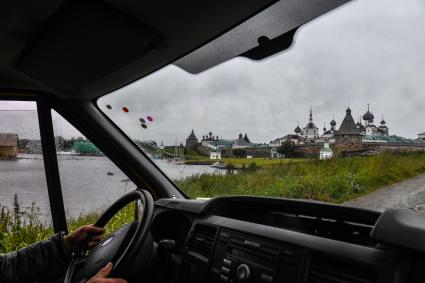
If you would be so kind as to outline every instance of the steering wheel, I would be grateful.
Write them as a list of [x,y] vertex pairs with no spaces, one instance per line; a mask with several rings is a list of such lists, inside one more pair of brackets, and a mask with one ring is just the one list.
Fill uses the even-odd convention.
[[154,202],[152,197],[148,191],[138,189],[130,192],[119,199],[108,208],[100,217],[94,225],[98,227],[103,227],[123,208],[131,202],[136,201],[135,219],[131,224],[126,224],[102,241],[88,253],[87,246],[89,239],[74,254],[67,270],[64,282],[68,283],[85,282],[92,277],[109,262],[114,263],[112,274],[114,276],[121,276],[125,274],[127,278],[136,270],[140,270],[149,263],[153,248],[153,241],[149,232],[153,214]]

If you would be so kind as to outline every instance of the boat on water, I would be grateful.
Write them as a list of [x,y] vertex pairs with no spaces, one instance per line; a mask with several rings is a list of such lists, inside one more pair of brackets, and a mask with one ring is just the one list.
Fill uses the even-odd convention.
[[185,165],[185,160],[180,158],[176,158],[172,159],[169,159],[168,162],[173,164],[176,165]]
[[57,155],[77,155],[75,154],[70,151],[59,151],[55,153],[57,153]]
[[224,162],[222,161],[218,161],[209,166],[217,169],[226,169],[226,166]]

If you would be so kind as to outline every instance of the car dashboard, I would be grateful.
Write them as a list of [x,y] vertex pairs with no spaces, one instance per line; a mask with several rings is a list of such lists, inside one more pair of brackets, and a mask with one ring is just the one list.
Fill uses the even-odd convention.
[[319,283],[323,282],[338,283],[423,282],[425,278],[425,249],[425,224],[420,216],[408,211],[389,210],[383,213],[376,211],[311,201],[258,197],[234,196],[236,197],[220,197],[207,200],[189,200],[161,199],[156,202],[156,209],[151,231],[156,244],[167,239],[175,242],[175,246],[166,256],[168,278],[163,282],[209,282],[288,282]]

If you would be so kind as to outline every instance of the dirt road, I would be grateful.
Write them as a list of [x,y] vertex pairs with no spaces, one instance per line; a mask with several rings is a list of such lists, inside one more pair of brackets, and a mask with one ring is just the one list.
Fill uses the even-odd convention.
[[422,174],[417,177],[400,182],[383,188],[354,200],[344,203],[345,205],[382,210],[389,208],[408,208],[425,214],[425,174]]

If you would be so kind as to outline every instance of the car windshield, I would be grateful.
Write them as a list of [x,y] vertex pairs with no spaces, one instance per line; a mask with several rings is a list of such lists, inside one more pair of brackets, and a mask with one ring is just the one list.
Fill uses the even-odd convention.
[[176,66],[171,65],[97,100],[98,106],[122,131],[130,137],[175,184],[191,198],[231,195],[256,195],[308,199],[373,208],[406,207],[419,211],[424,207],[425,161],[425,125],[422,120],[425,107],[425,62],[423,54],[425,39],[419,27],[425,26],[425,12],[422,1],[357,1],[319,18],[298,30],[291,49],[258,62],[242,58],[235,58],[197,75],[189,74]]

